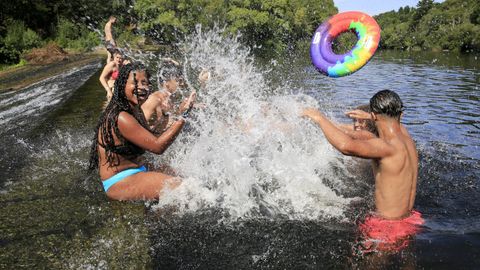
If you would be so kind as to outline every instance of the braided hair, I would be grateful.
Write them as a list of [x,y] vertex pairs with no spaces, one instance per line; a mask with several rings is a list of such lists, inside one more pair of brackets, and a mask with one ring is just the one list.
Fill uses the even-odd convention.
[[[105,147],[106,155],[106,161],[109,165],[109,167],[118,166],[120,162],[119,151],[113,151],[120,145],[115,145],[114,135],[124,144],[127,151],[122,151],[121,155],[130,156],[137,156],[143,154],[144,150],[129,142],[124,139],[119,130],[117,122],[119,114],[123,111],[130,114],[145,128],[149,130],[147,122],[139,104],[132,106],[126,96],[125,89],[130,73],[133,72],[133,77],[135,84],[134,94],[138,92],[136,76],[136,71],[146,71],[146,67],[138,63],[124,65],[120,68],[119,75],[114,84],[114,92],[112,98],[106,108],[101,115],[95,130],[95,135],[92,141],[90,156],[90,162],[89,169],[93,170],[99,167],[98,143]],[[147,71],[147,79],[149,75]]]

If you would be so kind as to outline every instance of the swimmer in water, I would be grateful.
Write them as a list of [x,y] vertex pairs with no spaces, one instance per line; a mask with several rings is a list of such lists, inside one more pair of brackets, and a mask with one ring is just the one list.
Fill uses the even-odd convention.
[[111,98],[113,94],[114,83],[118,76],[120,68],[121,68],[123,64],[124,58],[121,52],[117,49],[116,48],[113,52],[113,61],[110,62],[106,64],[101,74],[99,79],[106,92],[107,102],[110,101]]
[[[185,87],[185,84],[179,63],[173,60],[167,59],[158,72],[160,91],[154,92],[151,97],[151,99],[144,104],[142,108],[152,130],[156,132],[164,130],[172,124],[172,114],[175,111],[172,100],[172,96],[177,92],[179,88]],[[193,93],[197,94],[194,90]]]
[[115,89],[112,99],[100,117],[92,144],[90,159],[90,169],[94,170],[98,168],[105,192],[109,198],[117,200],[138,200],[142,199],[151,200],[158,199],[162,191],[177,187],[180,183],[180,179],[158,171],[148,171],[142,158],[142,154],[146,151],[161,155],[171,145],[184,126],[186,114],[194,104],[195,93],[192,93],[179,109],[180,116],[162,133],[158,135],[153,134],[148,124],[141,106],[149,100],[151,95],[149,76],[144,66],[139,64],[128,64],[121,67],[118,77],[115,83]]
[[378,133],[373,120],[369,119],[361,119],[353,117],[357,111],[362,111],[368,113],[372,112],[369,105],[365,104],[356,107],[355,110],[344,113],[353,120],[353,124],[336,124],[339,128],[345,132],[346,134],[355,139],[369,139],[373,138],[378,137]]
[[370,101],[371,114],[357,109],[348,113],[349,117],[356,119],[371,120],[375,122],[375,126],[378,132],[378,137],[367,139],[355,139],[347,135],[320,112],[315,109],[310,108],[303,111],[302,115],[314,121],[321,128],[327,139],[335,148],[344,154],[373,160],[373,172],[375,176],[375,198],[376,212],[370,217],[366,219],[363,228],[366,235],[370,237],[379,237],[383,240],[390,240],[394,242],[415,232],[416,226],[424,222],[419,213],[413,210],[416,192],[418,169],[418,156],[415,144],[407,130],[399,121],[403,112],[403,104],[400,98],[394,91],[384,90],[375,94]]

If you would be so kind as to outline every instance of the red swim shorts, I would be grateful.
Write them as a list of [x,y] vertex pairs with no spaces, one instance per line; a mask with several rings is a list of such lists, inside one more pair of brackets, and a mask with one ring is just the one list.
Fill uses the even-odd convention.
[[398,251],[408,246],[409,237],[416,234],[421,229],[420,226],[424,224],[424,220],[422,217],[420,212],[412,210],[410,215],[405,218],[397,220],[390,220],[374,215],[367,217],[364,222],[358,226],[364,240],[362,246],[364,252],[373,251]]

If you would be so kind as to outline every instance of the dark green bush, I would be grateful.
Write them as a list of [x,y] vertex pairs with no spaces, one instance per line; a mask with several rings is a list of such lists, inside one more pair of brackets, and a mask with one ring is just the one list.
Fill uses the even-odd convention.
[[9,20],[6,24],[6,33],[4,37],[0,39],[0,62],[3,64],[9,64],[18,63],[20,60],[21,54],[25,52],[30,49],[37,47],[43,44],[42,40],[37,33],[30,29],[25,26],[24,22],[15,20]]
[[61,18],[58,23],[57,28],[57,33],[55,41],[63,48],[71,49],[77,51],[84,52],[90,50],[94,47],[100,45],[100,40],[99,36],[95,33],[91,31],[84,25],[78,25],[73,23],[67,19]]

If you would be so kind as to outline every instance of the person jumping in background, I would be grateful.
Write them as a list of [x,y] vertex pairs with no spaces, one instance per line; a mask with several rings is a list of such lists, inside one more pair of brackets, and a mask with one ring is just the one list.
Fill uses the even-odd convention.
[[146,150],[156,154],[162,154],[173,142],[182,129],[185,123],[185,112],[189,111],[193,105],[196,93],[192,93],[179,109],[180,117],[160,135],[153,134],[150,129],[141,106],[149,99],[151,93],[149,76],[144,66],[139,64],[128,64],[121,67],[118,77],[115,83],[115,90],[112,98],[100,118],[97,125],[92,143],[89,168],[93,170],[98,169],[106,193],[109,198],[117,200],[137,200],[142,199],[153,200],[158,198],[163,190],[174,188],[180,184],[180,179],[157,171],[148,171],[141,157]]
[[114,41],[112,30],[113,24],[115,24],[117,20],[115,16],[110,16],[106,24],[104,29],[105,35],[105,39],[104,44],[107,50],[107,64],[111,61],[115,60],[113,59],[114,55],[113,52],[117,47],[115,40]]
[[400,98],[394,91],[384,90],[375,94],[370,100],[371,114],[357,109],[348,114],[351,118],[373,120],[378,132],[378,137],[367,139],[354,139],[346,134],[316,109],[309,108],[303,111],[302,116],[309,118],[319,125],[328,141],[338,150],[346,155],[372,159],[375,178],[375,201],[376,209],[375,213],[365,219],[364,223],[360,224],[360,229],[365,239],[365,249],[386,250],[405,244],[404,240],[418,231],[420,225],[424,222],[419,212],[413,210],[416,192],[418,169],[418,156],[415,144],[405,127],[399,122],[403,111],[403,104]]

